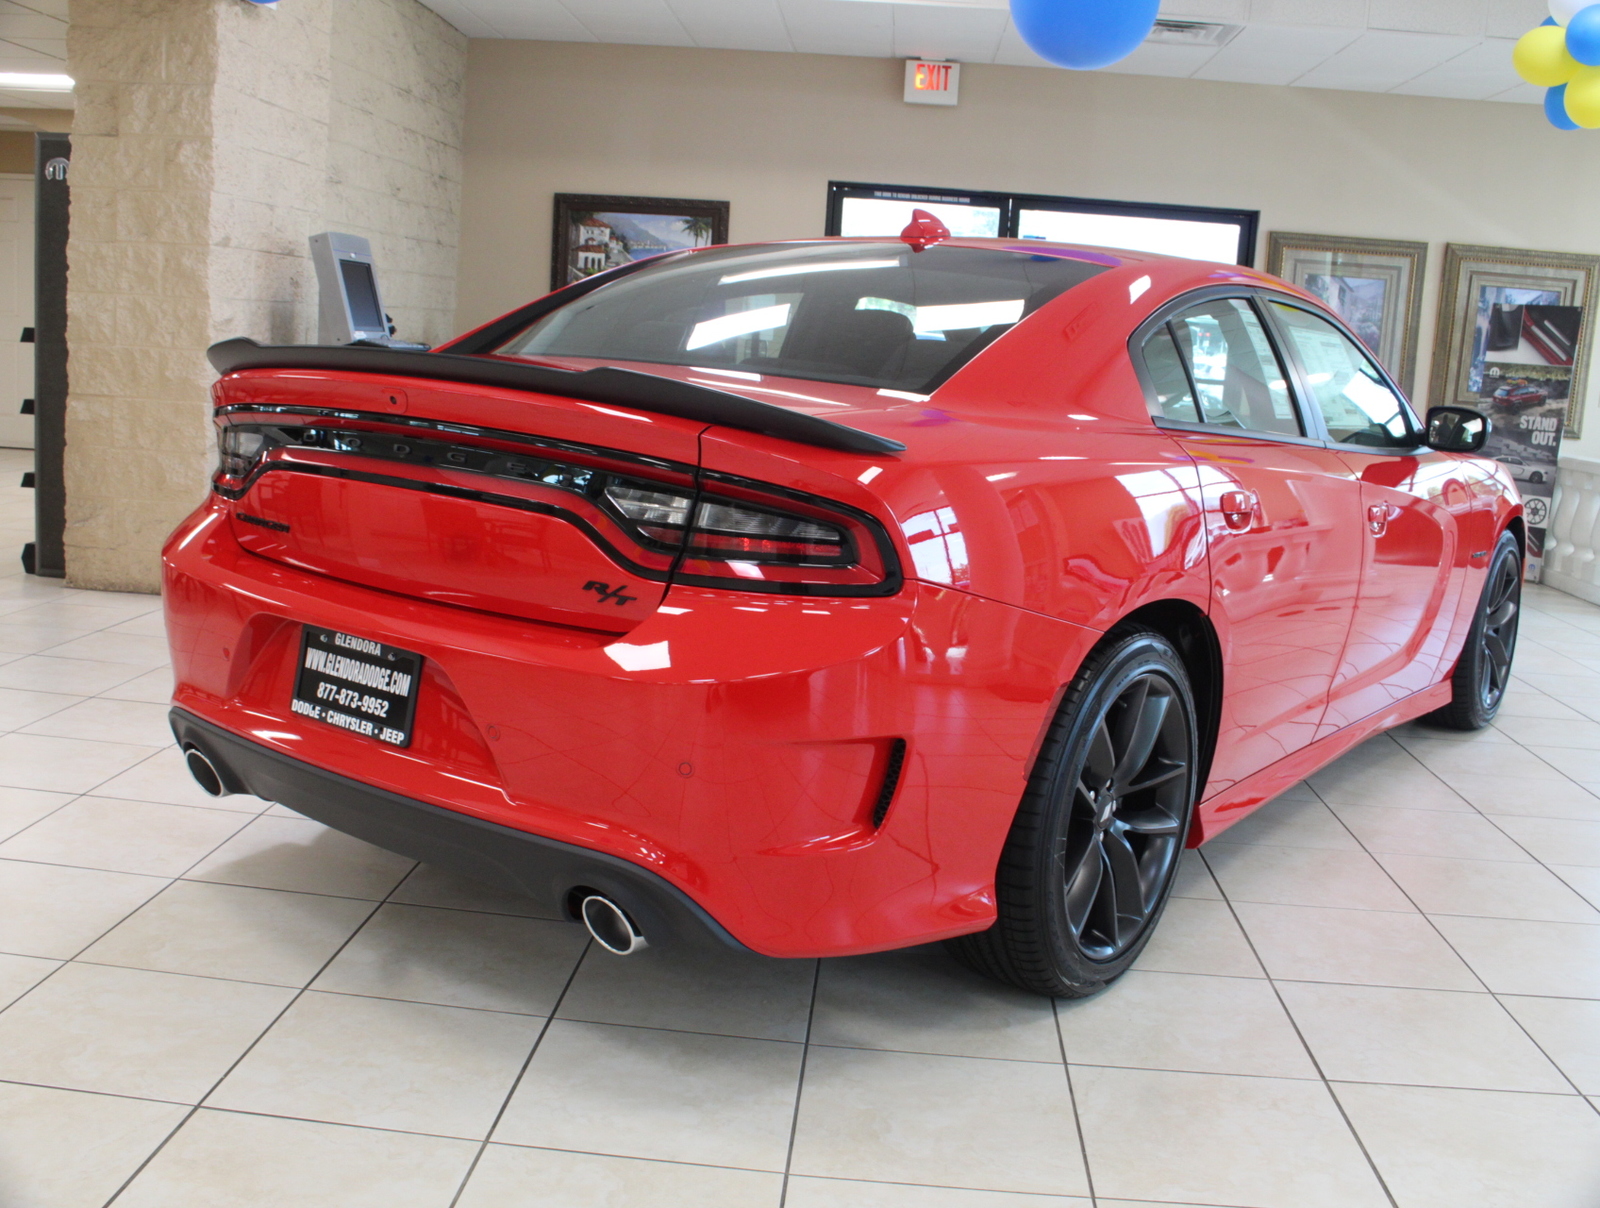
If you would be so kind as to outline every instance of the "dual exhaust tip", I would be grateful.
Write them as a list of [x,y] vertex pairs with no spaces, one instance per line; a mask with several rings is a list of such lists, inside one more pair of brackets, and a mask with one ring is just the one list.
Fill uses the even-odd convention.
[[622,907],[603,895],[590,893],[582,898],[578,911],[580,919],[596,943],[615,955],[632,955],[648,947],[648,943],[638,926]]
[[[639,927],[622,907],[603,895],[591,892],[584,893],[578,908],[578,916],[594,941],[608,951],[618,955],[632,955],[648,947],[648,943]],[[229,791],[221,773],[209,758],[197,747],[191,746],[184,751],[185,761],[192,776],[204,792],[213,797],[222,797]]]

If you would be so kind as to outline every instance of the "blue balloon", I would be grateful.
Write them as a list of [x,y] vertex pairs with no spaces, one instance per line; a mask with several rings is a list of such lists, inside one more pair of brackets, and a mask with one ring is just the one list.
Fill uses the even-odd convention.
[[1010,0],[1011,15],[1023,39],[1036,54],[1059,66],[1081,70],[1097,69],[1125,59],[1151,34],[1158,13],[1160,0]]
[[1567,24],[1566,47],[1573,58],[1587,66],[1600,66],[1600,4],[1591,4],[1577,12]]
[[1546,115],[1551,124],[1561,130],[1577,130],[1581,128],[1567,115],[1565,104],[1566,85],[1561,85],[1547,90],[1544,106]]

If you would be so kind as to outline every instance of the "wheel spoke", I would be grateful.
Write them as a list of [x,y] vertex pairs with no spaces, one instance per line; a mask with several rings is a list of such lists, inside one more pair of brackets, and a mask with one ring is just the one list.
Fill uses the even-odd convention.
[[1118,822],[1124,832],[1147,838],[1176,836],[1181,828],[1181,822],[1165,809],[1156,806],[1131,814],[1118,816]]
[[1124,791],[1124,795],[1132,795],[1141,793],[1179,777],[1185,775],[1188,769],[1186,763],[1172,763],[1172,761],[1161,761],[1170,765],[1163,770],[1145,779],[1133,784],[1128,785]]
[[1487,628],[1498,630],[1510,621],[1518,612],[1518,604],[1515,598],[1505,598],[1490,612],[1487,618]]
[[1097,836],[1088,843],[1080,854],[1076,866],[1068,874],[1066,882],[1066,910],[1068,926],[1081,941],[1090,911],[1099,895],[1104,875],[1104,860],[1099,840]]
[[1504,640],[1497,634],[1488,634],[1485,638],[1485,650],[1488,656],[1490,666],[1491,686],[1497,691],[1503,688],[1507,679],[1512,659],[1511,654]]
[[1138,695],[1129,700],[1126,713],[1119,727],[1120,751],[1114,776],[1118,796],[1128,792],[1131,780],[1149,762],[1171,703],[1171,697],[1164,692],[1150,692],[1151,679],[1146,678],[1137,685]]
[[1143,923],[1146,914],[1145,893],[1138,860],[1125,837],[1113,831],[1107,831],[1103,842],[1110,884],[1107,891],[1103,888],[1102,896],[1108,898],[1108,915],[1114,916],[1112,941],[1120,948],[1126,935],[1129,939]]
[[1087,782],[1093,788],[1100,788],[1111,783],[1117,763],[1111,732],[1106,720],[1102,719],[1096,728],[1084,764],[1085,778],[1080,778],[1080,784]]

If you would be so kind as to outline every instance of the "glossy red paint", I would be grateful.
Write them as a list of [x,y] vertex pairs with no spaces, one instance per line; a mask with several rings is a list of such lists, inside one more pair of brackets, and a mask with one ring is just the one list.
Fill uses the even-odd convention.
[[[746,395],[904,442],[899,457],[840,452],[667,416],[506,389],[327,371],[254,370],[226,375],[213,391],[222,424],[313,423],[369,446],[281,447],[266,464],[302,472],[261,473],[230,498],[214,493],[168,541],[165,598],[180,708],[271,750],[420,801],[623,858],[666,877],[748,947],[776,957],[861,953],[982,930],[994,919],[994,869],[1035,752],[1065,685],[1103,633],[1131,614],[1187,618],[1213,639],[1221,674],[1214,754],[1191,840],[1197,844],[1372,733],[1435,708],[1460,651],[1495,538],[1521,514],[1513,483],[1489,461],[1417,449],[1405,455],[1156,425],[1129,348],[1132,333],[1174,300],[1198,290],[1265,291],[1317,303],[1253,270],[1115,253],[1121,263],[1038,308],[927,396],[826,382],[642,363],[624,367]],[[730,497],[856,526],[868,595],[766,591],[779,572],[751,564],[746,589],[684,584],[670,557],[641,548],[608,513],[547,485],[496,481],[491,498],[471,468],[372,461],[374,442],[436,440],[691,489],[697,475]],[[297,717],[288,706],[303,623],[356,634],[423,656],[413,744],[391,747]],[[905,769],[880,826],[872,816],[894,742],[906,741]],[[324,409],[315,420],[270,408]],[[941,247],[1013,245],[952,239]]]

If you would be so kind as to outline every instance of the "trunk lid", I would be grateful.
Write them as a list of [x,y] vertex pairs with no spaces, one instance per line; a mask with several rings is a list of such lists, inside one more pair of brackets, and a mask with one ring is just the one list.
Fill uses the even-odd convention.
[[229,522],[240,545],[258,556],[380,590],[483,611],[616,633],[626,632],[651,615],[661,601],[677,554],[670,544],[653,539],[667,530],[633,525],[693,494],[703,422],[506,389],[331,371],[267,369],[229,373],[214,388],[225,459],[217,490],[231,502]]

